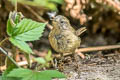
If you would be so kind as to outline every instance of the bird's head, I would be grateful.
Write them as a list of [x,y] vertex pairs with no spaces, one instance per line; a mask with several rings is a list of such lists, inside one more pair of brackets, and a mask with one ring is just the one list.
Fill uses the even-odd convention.
[[70,25],[70,24],[69,20],[65,17],[61,15],[57,15],[59,16],[55,16],[52,20],[52,23],[55,29],[56,28],[61,29],[61,30],[65,30],[69,29]]

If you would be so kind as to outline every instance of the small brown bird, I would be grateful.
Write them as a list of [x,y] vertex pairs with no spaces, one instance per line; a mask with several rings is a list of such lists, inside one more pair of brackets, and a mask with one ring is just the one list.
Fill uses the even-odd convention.
[[77,47],[78,48],[80,46],[81,40],[78,36],[79,35],[85,31],[86,31],[86,28],[85,27],[78,29],[80,30],[75,31],[75,30],[70,24],[69,20],[65,17],[61,15],[59,15],[57,16],[52,19],[53,28],[49,34],[49,41],[52,47],[56,52],[63,53],[67,53],[71,52],[73,53]]

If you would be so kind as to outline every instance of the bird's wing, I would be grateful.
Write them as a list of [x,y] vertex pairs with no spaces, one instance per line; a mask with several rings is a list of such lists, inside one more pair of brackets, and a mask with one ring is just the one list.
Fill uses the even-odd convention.
[[79,29],[74,33],[78,36],[80,36],[80,35],[87,30],[86,27],[83,27]]

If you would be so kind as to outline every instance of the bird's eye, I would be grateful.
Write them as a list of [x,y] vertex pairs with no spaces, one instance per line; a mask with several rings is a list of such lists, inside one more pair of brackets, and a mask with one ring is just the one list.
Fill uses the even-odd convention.
[[64,23],[64,21],[59,22],[62,23]]

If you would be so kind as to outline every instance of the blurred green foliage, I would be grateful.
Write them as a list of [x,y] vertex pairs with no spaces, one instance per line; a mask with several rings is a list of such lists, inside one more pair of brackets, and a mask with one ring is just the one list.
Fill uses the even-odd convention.
[[[57,10],[57,6],[58,4],[62,4],[64,0],[18,0],[16,1],[19,3],[25,4],[33,6],[43,7],[51,10]],[[8,0],[14,2],[17,0],[15,0]]]

